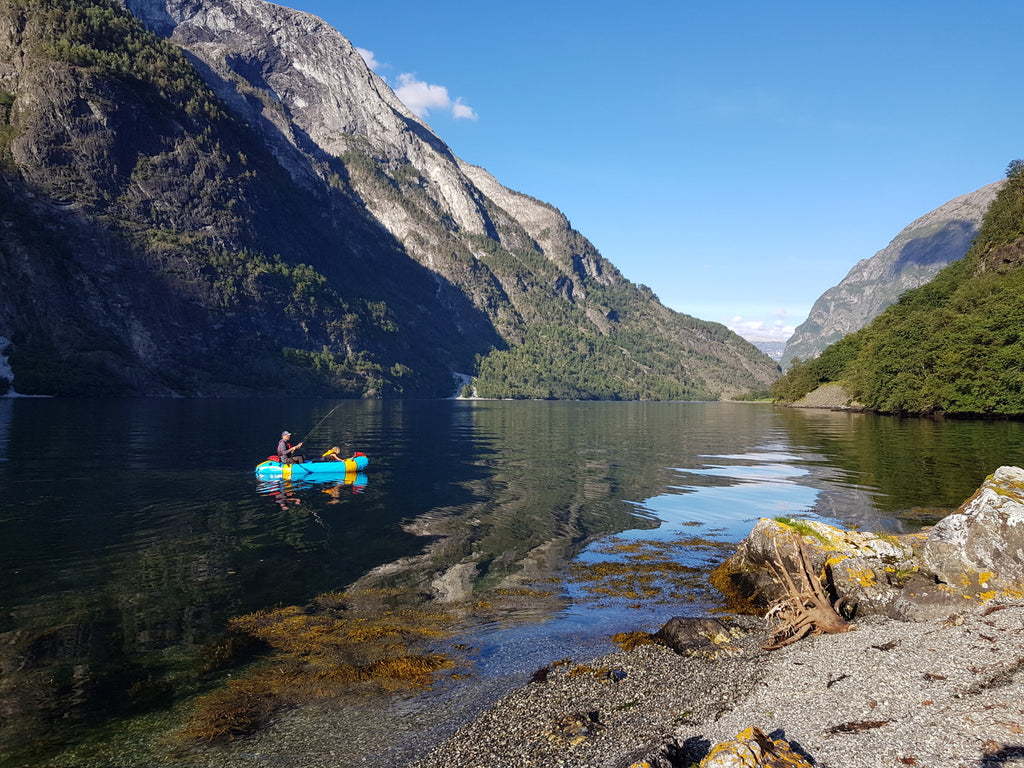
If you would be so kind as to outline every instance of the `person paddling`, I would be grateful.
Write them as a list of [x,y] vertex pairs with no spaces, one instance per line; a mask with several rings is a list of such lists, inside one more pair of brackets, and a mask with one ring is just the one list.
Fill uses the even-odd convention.
[[303,456],[294,454],[303,444],[301,442],[294,446],[290,444],[289,440],[291,433],[286,430],[282,434],[277,447],[277,455],[282,464],[303,463]]

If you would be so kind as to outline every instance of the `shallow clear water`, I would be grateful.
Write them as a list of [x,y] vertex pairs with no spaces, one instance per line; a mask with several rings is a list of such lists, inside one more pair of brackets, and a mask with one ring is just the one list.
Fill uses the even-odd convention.
[[[238,401],[77,401],[17,399],[0,401],[0,706],[15,714],[0,724],[9,764],[43,764],[46,753],[142,711],[153,713],[211,683],[196,672],[203,650],[222,634],[228,617],[279,605],[304,605],[319,594],[384,579],[418,594],[432,593],[464,606],[511,585],[545,590],[545,599],[509,600],[498,609],[462,610],[459,640],[471,649],[474,678],[460,685],[493,690],[563,656],[582,658],[609,650],[612,632],[655,628],[671,615],[707,612],[717,601],[700,578],[763,516],[813,516],[838,525],[895,531],[915,529],[960,504],[999,465],[1024,463],[1022,425],[1016,422],[930,421],[775,408],[759,404],[633,403]],[[260,483],[251,471],[274,447],[283,428],[306,440],[307,457],[333,446],[369,454],[371,465],[356,481]],[[696,574],[673,582],[657,576],[646,598],[600,590],[591,566],[617,562],[641,568],[635,547]],[[423,550],[443,534],[446,547]]]

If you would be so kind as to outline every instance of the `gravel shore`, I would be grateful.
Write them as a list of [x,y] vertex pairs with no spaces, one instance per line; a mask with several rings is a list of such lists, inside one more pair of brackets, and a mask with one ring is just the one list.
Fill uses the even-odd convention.
[[657,766],[695,765],[710,747],[751,726],[789,742],[815,765],[831,768],[901,768],[908,765],[935,768],[994,768],[1024,764],[1024,604],[972,606],[945,619],[912,623],[872,617],[859,621],[855,632],[806,639],[769,653],[759,647],[765,635],[759,620],[746,622],[749,632],[712,660],[678,655],[667,647],[648,645],[589,661],[553,665],[543,682],[531,682],[510,693],[415,764],[415,768],[513,768],[519,766],[624,768],[644,759]]

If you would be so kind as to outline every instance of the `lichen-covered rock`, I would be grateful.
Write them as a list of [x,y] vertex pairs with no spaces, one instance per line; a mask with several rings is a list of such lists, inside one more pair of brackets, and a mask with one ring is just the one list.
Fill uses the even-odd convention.
[[793,536],[797,534],[803,537],[811,564],[818,573],[824,575],[836,597],[857,605],[861,614],[879,613],[886,614],[900,593],[900,579],[917,568],[912,540],[908,537],[885,536],[854,531],[846,531],[812,520],[791,520],[762,518],[733,554],[712,575],[712,581],[726,597],[732,609],[743,613],[762,614],[784,594],[784,589],[767,564],[776,559],[777,552],[789,558],[797,556],[793,549]]
[[780,557],[790,561],[798,533],[811,566],[833,598],[855,608],[855,616],[880,615],[912,622],[947,615],[961,606],[965,599],[1018,599],[1024,596],[1024,469],[1004,466],[993,473],[970,499],[927,532],[897,536],[844,531],[813,520],[761,519],[728,559],[712,573],[711,581],[726,597],[731,610],[763,616],[785,592],[769,564]]
[[987,599],[999,597],[1018,598],[1024,595],[1024,468],[1004,466],[989,476],[977,492],[956,511],[937,523],[930,532],[923,547],[923,557],[926,565],[946,585],[966,596]]
[[812,764],[803,756],[797,752],[784,739],[773,739],[757,728],[747,728],[739,733],[735,739],[716,745],[700,764],[700,768],[811,768]]

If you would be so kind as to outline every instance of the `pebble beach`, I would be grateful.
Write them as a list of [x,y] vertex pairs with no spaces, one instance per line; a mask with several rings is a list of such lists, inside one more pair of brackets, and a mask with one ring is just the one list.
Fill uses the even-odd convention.
[[557,664],[497,702],[414,764],[416,768],[511,768],[520,766],[620,768],[635,766],[695,766],[711,747],[752,726],[788,742],[812,764],[826,768],[897,768],[916,765],[932,768],[992,768],[1024,764],[1024,604],[979,606],[973,603],[943,619],[912,623],[871,616],[857,623],[855,632],[810,637],[771,653],[760,648],[766,634],[758,619],[741,620],[745,633],[710,658],[681,655],[660,645],[644,645],[583,663]]

